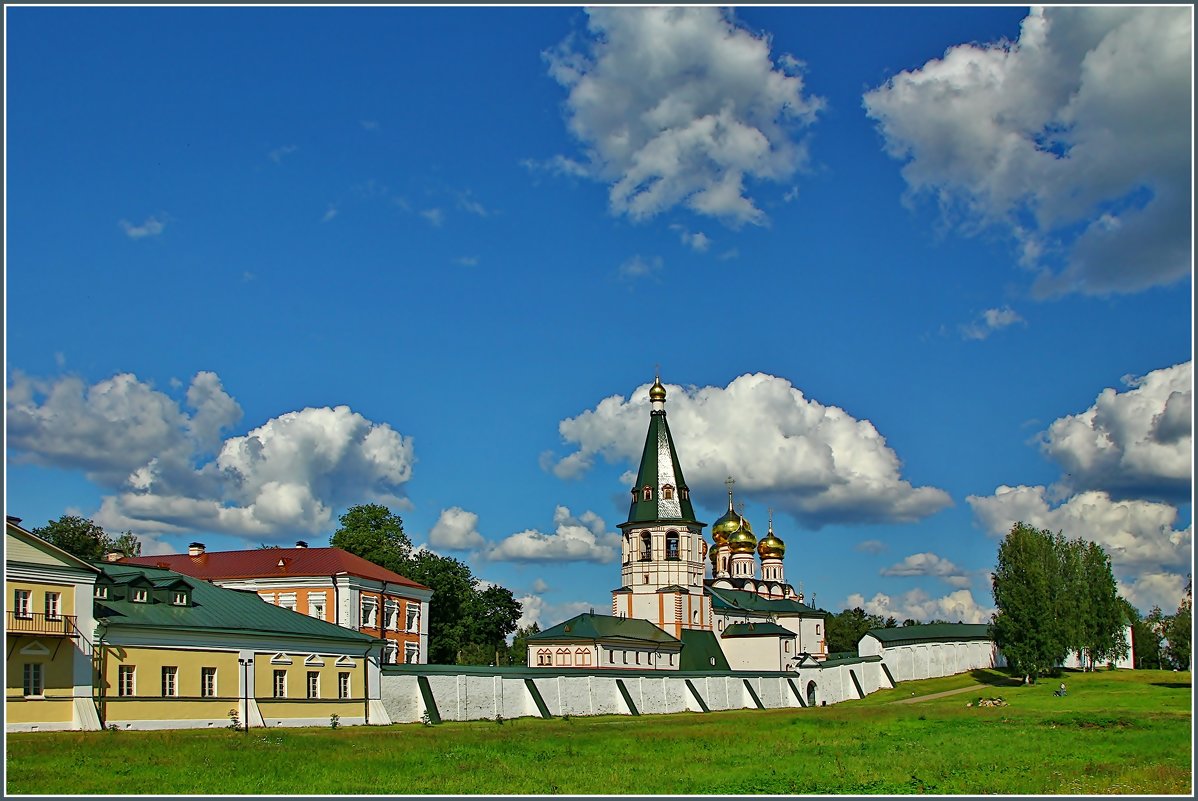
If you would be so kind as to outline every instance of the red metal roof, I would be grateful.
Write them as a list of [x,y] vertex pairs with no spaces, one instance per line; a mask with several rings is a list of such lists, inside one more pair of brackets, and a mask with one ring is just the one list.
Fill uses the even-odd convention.
[[197,556],[177,554],[122,558],[119,563],[167,568],[183,574],[206,580],[225,579],[326,576],[344,574],[420,589],[428,588],[403,576],[340,548],[298,548],[292,547],[216,552],[205,552]]

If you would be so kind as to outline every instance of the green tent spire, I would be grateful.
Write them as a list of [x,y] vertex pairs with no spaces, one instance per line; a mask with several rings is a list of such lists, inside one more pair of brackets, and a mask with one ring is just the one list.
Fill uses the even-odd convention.
[[664,522],[683,522],[703,526],[696,519],[689,495],[689,489],[685,481],[666,418],[665,407],[666,391],[658,377],[649,391],[652,408],[648,430],[638,472],[628,519],[624,525]]

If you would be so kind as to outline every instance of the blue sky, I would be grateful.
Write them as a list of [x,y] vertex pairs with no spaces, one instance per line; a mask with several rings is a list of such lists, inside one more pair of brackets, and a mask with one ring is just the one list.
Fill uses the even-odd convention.
[[177,552],[197,538],[215,549],[326,541],[346,506],[379,500],[400,514],[414,542],[466,560],[480,577],[509,586],[543,625],[609,601],[619,573],[614,542],[648,421],[647,389],[659,364],[673,433],[699,515],[709,523],[723,511],[727,474],[758,533],[772,508],[789,580],[831,611],[851,604],[898,617],[984,620],[993,606],[988,581],[1000,535],[1019,519],[1107,546],[1124,593],[1140,607],[1176,607],[1192,560],[1192,9],[862,8],[615,9],[539,8],[6,8],[6,510],[35,526],[69,511],[142,536],[148,552]]

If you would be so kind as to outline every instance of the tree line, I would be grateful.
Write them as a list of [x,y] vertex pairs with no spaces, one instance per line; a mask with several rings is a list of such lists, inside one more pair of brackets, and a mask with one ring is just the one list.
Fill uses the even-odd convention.
[[[481,583],[463,561],[415,548],[404,531],[402,519],[380,504],[367,504],[350,507],[339,519],[340,525],[329,543],[433,589],[429,610],[429,662],[435,664],[523,664],[526,659],[523,638],[538,630],[535,625],[516,631],[523,607],[510,590],[498,585]],[[140,556],[142,543],[130,530],[114,538],[92,520],[66,514],[44,526],[31,529],[32,533],[86,561],[101,561],[108,552],[119,551],[126,556]],[[507,645],[507,636],[517,634],[512,646]]]

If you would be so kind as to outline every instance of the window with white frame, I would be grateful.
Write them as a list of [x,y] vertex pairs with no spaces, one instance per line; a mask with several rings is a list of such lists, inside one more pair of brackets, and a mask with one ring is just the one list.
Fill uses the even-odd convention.
[[319,690],[319,671],[307,671],[307,698],[312,699],[316,699],[320,697]]
[[393,641],[388,641],[384,647],[384,662],[388,664],[394,664],[398,663],[398,645]]
[[283,698],[287,697],[287,674],[286,670],[273,670],[273,697],[278,698]]
[[419,647],[417,643],[405,643],[405,663],[412,664],[417,664],[419,657]]
[[144,588],[135,588],[132,593],[132,602],[137,603],[148,603],[148,591]]
[[186,590],[174,590],[172,593],[172,605],[187,606],[189,598]]
[[378,603],[375,598],[363,596],[362,600],[361,611],[361,625],[364,627],[373,627],[377,626]]
[[385,605],[384,626],[389,629],[396,630],[398,627],[399,605],[397,601],[393,600],[386,600]]
[[58,620],[61,615],[61,592],[46,592],[45,597],[45,612],[47,620]]
[[292,592],[290,593],[279,593],[278,598],[278,607],[285,608],[295,612],[297,606],[297,600],[296,593]]
[[217,693],[217,668],[213,667],[201,667],[201,696],[208,698],[216,697]]
[[33,697],[42,696],[44,692],[44,672],[42,663],[25,663],[23,670],[23,694],[27,697]]
[[178,666],[163,666],[161,671],[162,679],[162,683],[161,688],[163,697],[176,697],[178,694],[177,680]]
[[325,620],[326,600],[326,594],[322,592],[318,593],[308,593],[308,613],[311,617],[322,620]]
[[406,630],[409,632],[416,632],[419,628],[419,605],[409,602],[407,605],[407,621]]
[[32,591],[17,589],[14,593],[14,604],[15,616],[19,619],[30,619],[33,617],[32,612]]
[[135,695],[135,684],[136,670],[135,666],[129,665],[124,665],[118,667],[118,695],[122,697],[126,697]]
[[346,699],[350,698],[350,682],[351,674],[348,672],[338,672],[338,698],[342,699]]
[[108,599],[108,585],[96,584],[94,592],[94,599]]

